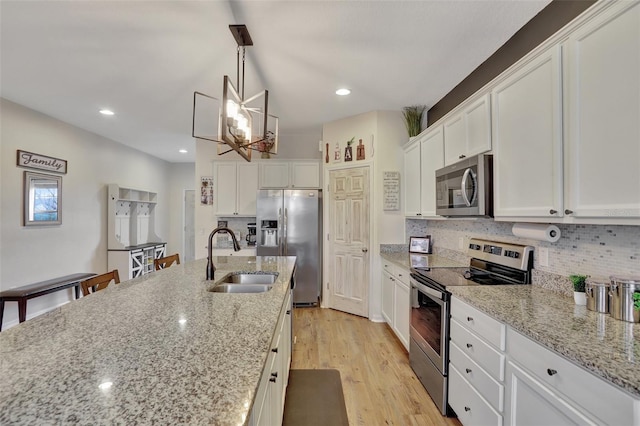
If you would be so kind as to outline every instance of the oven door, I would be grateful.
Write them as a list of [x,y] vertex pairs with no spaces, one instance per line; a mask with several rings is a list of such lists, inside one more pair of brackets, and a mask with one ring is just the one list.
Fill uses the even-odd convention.
[[448,292],[433,288],[411,278],[411,303],[410,326],[410,336],[427,356],[442,375],[448,375],[448,348],[449,334],[450,296]]

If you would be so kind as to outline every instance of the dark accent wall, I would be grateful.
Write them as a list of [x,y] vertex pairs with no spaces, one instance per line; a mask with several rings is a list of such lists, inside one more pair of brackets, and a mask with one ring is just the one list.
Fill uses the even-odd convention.
[[532,50],[596,2],[596,0],[553,0],[550,4],[537,14],[492,55],[452,90],[427,111],[428,126],[437,121],[474,93]]

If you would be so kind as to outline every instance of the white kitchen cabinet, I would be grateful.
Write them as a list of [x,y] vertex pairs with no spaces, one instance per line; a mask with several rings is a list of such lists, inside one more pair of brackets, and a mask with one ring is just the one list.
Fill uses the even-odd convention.
[[125,281],[134,278],[153,272],[155,269],[154,260],[165,256],[166,248],[166,243],[149,243],[118,250],[108,250],[108,270],[118,269],[121,281]]
[[444,138],[443,126],[439,125],[429,129],[426,133],[415,140],[404,148],[404,172],[403,195],[405,216],[415,218],[429,218],[436,217],[436,207],[435,172],[444,166]]
[[568,105],[567,138],[565,142],[566,167],[565,186],[567,193],[565,197],[565,215],[572,218],[594,218],[625,219],[640,218],[640,2],[619,2],[571,34],[567,42],[565,79],[568,90]]
[[258,188],[258,165],[254,163],[226,162],[214,163],[214,202],[216,205],[216,215],[221,217],[240,216],[246,216],[251,217],[256,215],[256,192]]
[[455,297],[451,299],[450,347],[450,362],[449,403],[465,426],[494,424],[499,426],[503,423],[505,388],[505,352],[506,326]]
[[449,165],[457,162],[464,158],[474,156],[491,150],[491,112],[490,95],[486,94],[481,97],[471,101],[466,105],[462,106],[460,111],[445,120],[443,125],[444,135],[444,155],[445,165]]
[[410,310],[410,294],[409,271],[400,268],[383,259],[382,284],[382,315],[403,345],[408,350],[409,346]]
[[320,165],[318,161],[303,161],[273,162],[269,161],[260,163],[260,188],[266,189],[287,188],[293,189],[298,188],[320,188]]
[[421,217],[421,154],[421,139],[416,139],[404,149],[404,179],[403,190],[404,208],[405,216],[410,217]]
[[563,215],[562,123],[560,46],[554,46],[523,64],[493,89],[492,96],[494,171],[494,217],[534,217],[557,218]]

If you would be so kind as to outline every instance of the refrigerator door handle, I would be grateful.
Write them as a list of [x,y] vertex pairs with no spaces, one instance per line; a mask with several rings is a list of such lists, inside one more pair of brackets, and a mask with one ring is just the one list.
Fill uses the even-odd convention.
[[283,255],[288,255],[288,243],[287,238],[288,238],[287,234],[288,220],[288,212],[286,207],[284,210],[284,248]]
[[282,212],[282,208],[279,208],[278,211],[278,231],[277,229],[278,235],[277,241],[278,247],[278,255],[281,256],[283,255],[282,244],[282,239],[283,233],[281,228],[283,227]]

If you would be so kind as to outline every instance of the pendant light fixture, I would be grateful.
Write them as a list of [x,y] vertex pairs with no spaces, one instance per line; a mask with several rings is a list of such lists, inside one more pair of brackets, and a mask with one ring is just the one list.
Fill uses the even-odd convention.
[[[217,98],[198,92],[194,92],[192,128],[192,137],[218,143],[218,156],[234,151],[246,160],[251,162],[251,152],[254,150],[269,154],[277,154],[278,134],[278,117],[268,113],[268,90],[263,91],[245,100],[245,47],[253,45],[252,39],[245,25],[229,25],[230,30],[237,44],[237,69],[235,86],[226,74],[223,80],[223,92],[217,138],[195,134],[196,122],[197,98],[202,97],[217,101]],[[242,73],[240,73],[240,62],[242,62]]]

